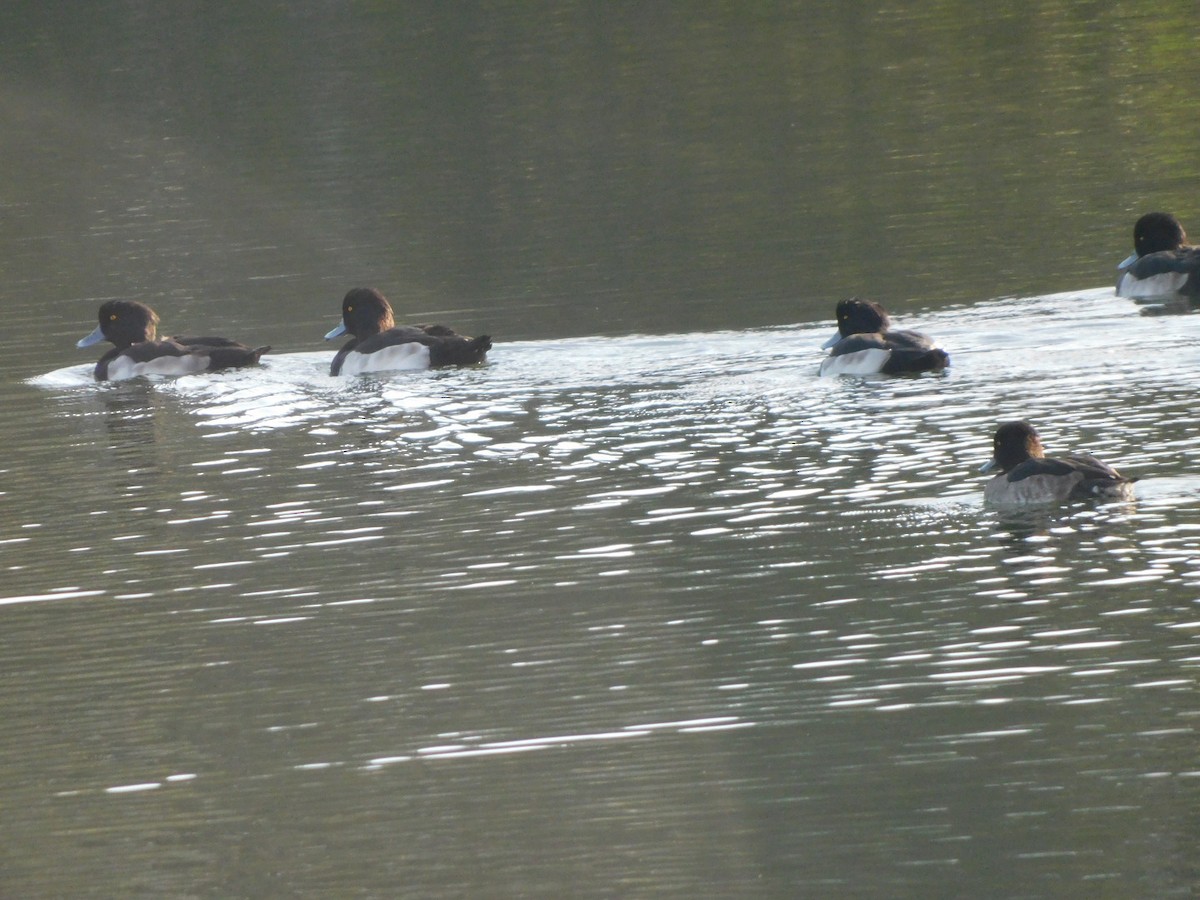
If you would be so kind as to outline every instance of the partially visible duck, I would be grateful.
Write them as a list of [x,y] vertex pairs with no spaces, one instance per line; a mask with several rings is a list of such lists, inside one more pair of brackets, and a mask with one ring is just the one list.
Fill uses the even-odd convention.
[[1134,479],[1122,475],[1112,467],[1085,453],[1076,453],[1046,458],[1041,440],[1033,426],[1027,420],[1003,423],[994,434],[994,457],[980,471],[1001,470],[985,485],[985,501],[998,504],[1033,504],[1086,499],[1132,499]]
[[96,364],[94,375],[96,381],[120,380],[148,374],[179,375],[257,365],[262,355],[270,350],[270,346],[250,347],[227,338],[177,336],[162,340],[156,339],[159,317],[150,307],[136,301],[112,300],[101,304],[98,314],[99,325],[75,345],[82,349],[106,339],[114,345]]
[[830,355],[821,364],[820,375],[855,375],[915,373],[940,370],[949,365],[949,356],[929,338],[916,332],[890,329],[891,320],[883,306],[874,301],[853,297],[839,302],[835,308],[839,331],[822,346],[831,349]]
[[352,375],[370,372],[423,369],[477,364],[483,362],[492,344],[489,336],[469,337],[460,335],[445,325],[395,326],[392,309],[386,298],[374,288],[354,288],[347,293],[342,302],[342,322],[325,335],[326,341],[347,333],[353,335],[332,360],[330,375]]
[[1163,212],[1150,212],[1139,218],[1134,227],[1134,252],[1117,267],[1121,270],[1116,290],[1118,296],[1132,298],[1183,296],[1193,298],[1200,298],[1200,248],[1188,245],[1187,236],[1180,222],[1174,215]]

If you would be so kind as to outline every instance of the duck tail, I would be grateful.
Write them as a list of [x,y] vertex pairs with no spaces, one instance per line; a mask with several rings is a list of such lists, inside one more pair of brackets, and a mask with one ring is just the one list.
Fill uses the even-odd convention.
[[[893,374],[935,372],[945,369],[950,364],[950,356],[943,350],[937,347],[923,350],[899,349],[892,350],[880,370],[885,374]],[[842,357],[834,356],[824,362],[829,363]],[[855,336],[842,342],[846,343],[860,336]]]
[[950,362],[949,354],[940,348],[935,348],[929,352],[930,364],[931,371],[938,371],[949,366]]
[[491,338],[487,335],[471,338],[457,336],[453,338],[437,342],[431,346],[431,365],[436,368],[446,366],[468,366],[480,364],[484,361],[487,352],[492,346]]
[[486,354],[492,347],[492,342],[489,335],[482,335],[477,337],[466,339],[455,349],[455,365],[475,365],[484,362]]
[[935,372],[940,371],[949,366],[950,358],[948,354],[940,348],[933,348],[921,354],[911,361],[911,368],[907,371],[920,372]]
[[259,364],[261,356],[272,349],[268,344],[254,348],[242,346],[228,347],[216,347],[209,351],[210,362],[209,371],[218,371],[224,369],[246,367]]

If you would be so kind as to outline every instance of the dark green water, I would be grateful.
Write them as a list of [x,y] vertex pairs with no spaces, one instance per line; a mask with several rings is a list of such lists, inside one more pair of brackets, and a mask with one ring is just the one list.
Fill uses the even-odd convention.
[[[700,5],[251,3],[228,9],[129,2],[76,9],[12,2],[0,10],[0,288],[4,449],[0,462],[1,896],[25,897],[762,896],[1189,896],[1200,886],[1196,671],[1200,661],[1200,440],[1193,411],[1199,317],[1150,313],[1108,291],[1138,212],[1162,207],[1196,223],[1194,148],[1200,140],[1193,6],[1077,3]],[[214,330],[276,348],[260,371],[98,386],[87,380],[94,352],[74,350],[102,299],[119,295],[154,305],[167,333]],[[1136,503],[1011,514],[984,507],[979,475],[998,419],[1031,417],[1052,449],[1088,449],[1140,477]],[[346,289],[376,284],[407,321],[439,319],[497,340],[486,368],[331,380],[326,333]],[[835,300],[855,292],[876,297],[952,353],[947,374],[890,381],[816,378]]]

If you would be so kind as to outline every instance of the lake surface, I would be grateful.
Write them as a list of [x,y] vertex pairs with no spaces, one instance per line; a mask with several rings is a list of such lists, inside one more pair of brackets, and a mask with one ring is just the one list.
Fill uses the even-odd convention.
[[[903,13],[864,4],[672,7],[247,4],[229,13],[130,2],[95,5],[66,21],[37,3],[10,3],[0,14],[0,145],[10,174],[0,192],[4,453],[0,460],[0,659],[3,667],[0,895],[17,897],[1190,896],[1199,888],[1200,440],[1194,410],[1200,316],[1114,297],[1110,286],[1138,212],[1167,207],[1194,224],[1196,98],[1152,99],[1197,75],[1191,9],[1040,3],[1007,10],[916,6]],[[165,333],[215,331],[276,348],[257,370],[97,385],[89,379],[98,349],[74,350],[104,297],[138,298],[159,310]],[[327,376],[340,296],[357,283],[381,287],[405,321],[440,319],[497,342],[483,368],[352,379]],[[981,503],[993,428],[1011,417],[1033,420],[1050,450],[1086,449],[1138,478],[1135,502],[1005,512]],[[898,378],[817,378],[835,300],[854,293],[878,297],[903,325],[933,334],[953,357],[945,374]]]

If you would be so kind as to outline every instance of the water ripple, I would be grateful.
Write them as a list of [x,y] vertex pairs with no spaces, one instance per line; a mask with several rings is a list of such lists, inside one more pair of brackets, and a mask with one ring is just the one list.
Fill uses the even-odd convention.
[[[750,716],[888,713],[959,705],[1111,702],[1118,684],[1149,691],[1179,689],[1178,670],[1196,667],[1194,590],[1200,583],[1200,478],[1187,472],[1200,443],[1191,423],[1192,391],[1178,368],[1151,364],[1200,327],[1200,317],[1144,317],[1106,290],[1003,300],[931,314],[927,325],[951,351],[954,366],[941,376],[823,380],[816,375],[826,324],[722,333],[499,343],[485,368],[354,379],[327,376],[328,352],[276,354],[261,369],[167,381],[95,386],[85,365],[34,379],[62,408],[80,464],[58,486],[84,514],[50,529],[44,491],[8,504],[13,527],[0,538],[15,583],[0,604],[162,602],[205,629],[336,636],[350,614],[389,624],[399,640],[405,623],[454,614],[457,631],[479,622],[478,642],[444,652],[470,658],[498,635],[535,622],[528,600],[561,625],[631,606],[645,617],[571,639],[546,633],[547,658],[497,674],[490,690],[527,689],[527,679],[587,664],[593,639],[605,634],[606,694],[627,694],[636,671],[680,668],[671,678],[700,707]],[[979,474],[997,420],[1015,415],[1036,421],[1050,449],[1087,448],[1140,476],[1136,502],[1018,511],[985,508]]]

